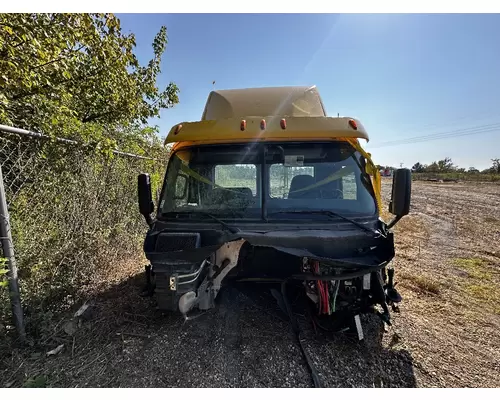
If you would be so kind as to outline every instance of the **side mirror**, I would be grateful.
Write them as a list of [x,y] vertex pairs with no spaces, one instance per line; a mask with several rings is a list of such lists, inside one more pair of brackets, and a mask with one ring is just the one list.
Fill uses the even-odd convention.
[[393,175],[392,196],[389,205],[389,212],[397,217],[388,225],[389,229],[391,227],[404,216],[409,214],[411,199],[411,184],[412,180],[411,171],[405,168],[395,170]]
[[146,220],[146,221],[150,227],[153,221],[152,222],[151,214],[154,210],[154,204],[152,198],[151,182],[149,174],[140,174],[138,177],[138,194],[139,210]]

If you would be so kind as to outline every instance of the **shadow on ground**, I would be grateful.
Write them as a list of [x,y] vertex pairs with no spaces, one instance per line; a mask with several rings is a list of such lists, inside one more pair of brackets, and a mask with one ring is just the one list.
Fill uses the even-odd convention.
[[[312,387],[311,378],[287,318],[280,311],[267,286],[226,287],[219,295],[218,307],[190,321],[155,311],[153,301],[137,296],[143,283],[143,276],[139,274],[102,293],[94,300],[87,320],[80,323],[73,336],[64,331],[66,320],[62,321],[52,337],[28,350],[15,350],[5,358],[1,380],[2,386],[103,387]],[[396,338],[391,329],[381,340],[381,325],[377,317],[368,316],[363,321],[367,342],[362,344],[341,334],[305,332],[307,346],[325,387],[416,387],[412,359],[408,351],[397,349]],[[45,352],[63,343],[65,349],[58,355],[47,357]]]

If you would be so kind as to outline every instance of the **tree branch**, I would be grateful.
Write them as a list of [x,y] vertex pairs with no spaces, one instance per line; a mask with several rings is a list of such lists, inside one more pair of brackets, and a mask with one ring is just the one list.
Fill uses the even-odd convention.
[[64,59],[66,54],[71,54],[80,51],[83,47],[84,49],[85,45],[81,45],[78,49],[73,50],[73,49],[68,52],[64,54],[61,54],[56,58],[45,63],[35,66],[30,69],[32,71],[50,64],[60,61]]
[[[94,77],[105,70],[108,67],[104,66],[102,68],[98,69],[92,74],[84,74],[78,77],[74,78],[67,78],[57,82],[52,86],[56,87],[64,83],[66,83],[72,80],[76,82],[82,81],[82,80]],[[40,86],[29,92],[24,92],[12,97],[10,100],[15,101],[37,94],[50,87],[50,84],[45,84]],[[120,56],[119,56],[112,62],[116,62]]]
[[101,114],[92,114],[87,117],[83,118],[82,121],[84,123],[92,122],[106,116],[113,114],[116,111],[112,110]]

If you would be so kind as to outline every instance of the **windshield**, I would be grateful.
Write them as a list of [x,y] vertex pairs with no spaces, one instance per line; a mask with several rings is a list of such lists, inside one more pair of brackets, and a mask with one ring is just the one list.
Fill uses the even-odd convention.
[[170,157],[159,209],[159,218],[170,213],[209,213],[215,216],[222,217],[260,219],[264,215],[272,215],[272,219],[301,218],[283,211],[312,210],[328,210],[352,216],[361,215],[366,216],[376,214],[376,205],[368,175],[362,172],[365,160],[354,148],[347,143],[341,141],[325,143],[285,143],[238,145],[216,145],[192,147],[180,150]]

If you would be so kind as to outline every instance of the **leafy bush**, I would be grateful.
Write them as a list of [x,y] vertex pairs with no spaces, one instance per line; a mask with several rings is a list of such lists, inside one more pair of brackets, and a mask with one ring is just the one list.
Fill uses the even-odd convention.
[[[153,56],[144,66],[140,64],[135,54],[135,35],[122,33],[119,19],[112,14],[22,14],[0,14],[0,123],[43,133],[53,140],[34,139],[0,132],[0,164],[3,173],[24,307],[31,328],[40,328],[34,316],[44,316],[70,305],[85,290],[97,282],[104,272],[119,268],[123,260],[139,260],[141,256],[141,242],[147,228],[138,211],[136,199],[138,173],[147,172],[151,173],[153,188],[157,193],[169,153],[163,146],[156,127],[148,126],[148,121],[178,103],[179,90],[173,82],[160,89],[157,82],[167,41],[166,26],[160,29],[152,42]],[[8,290],[0,290],[0,319],[10,319]],[[113,149],[142,156],[148,159],[115,155]],[[82,145],[72,145],[55,141],[56,137],[75,140]]]

